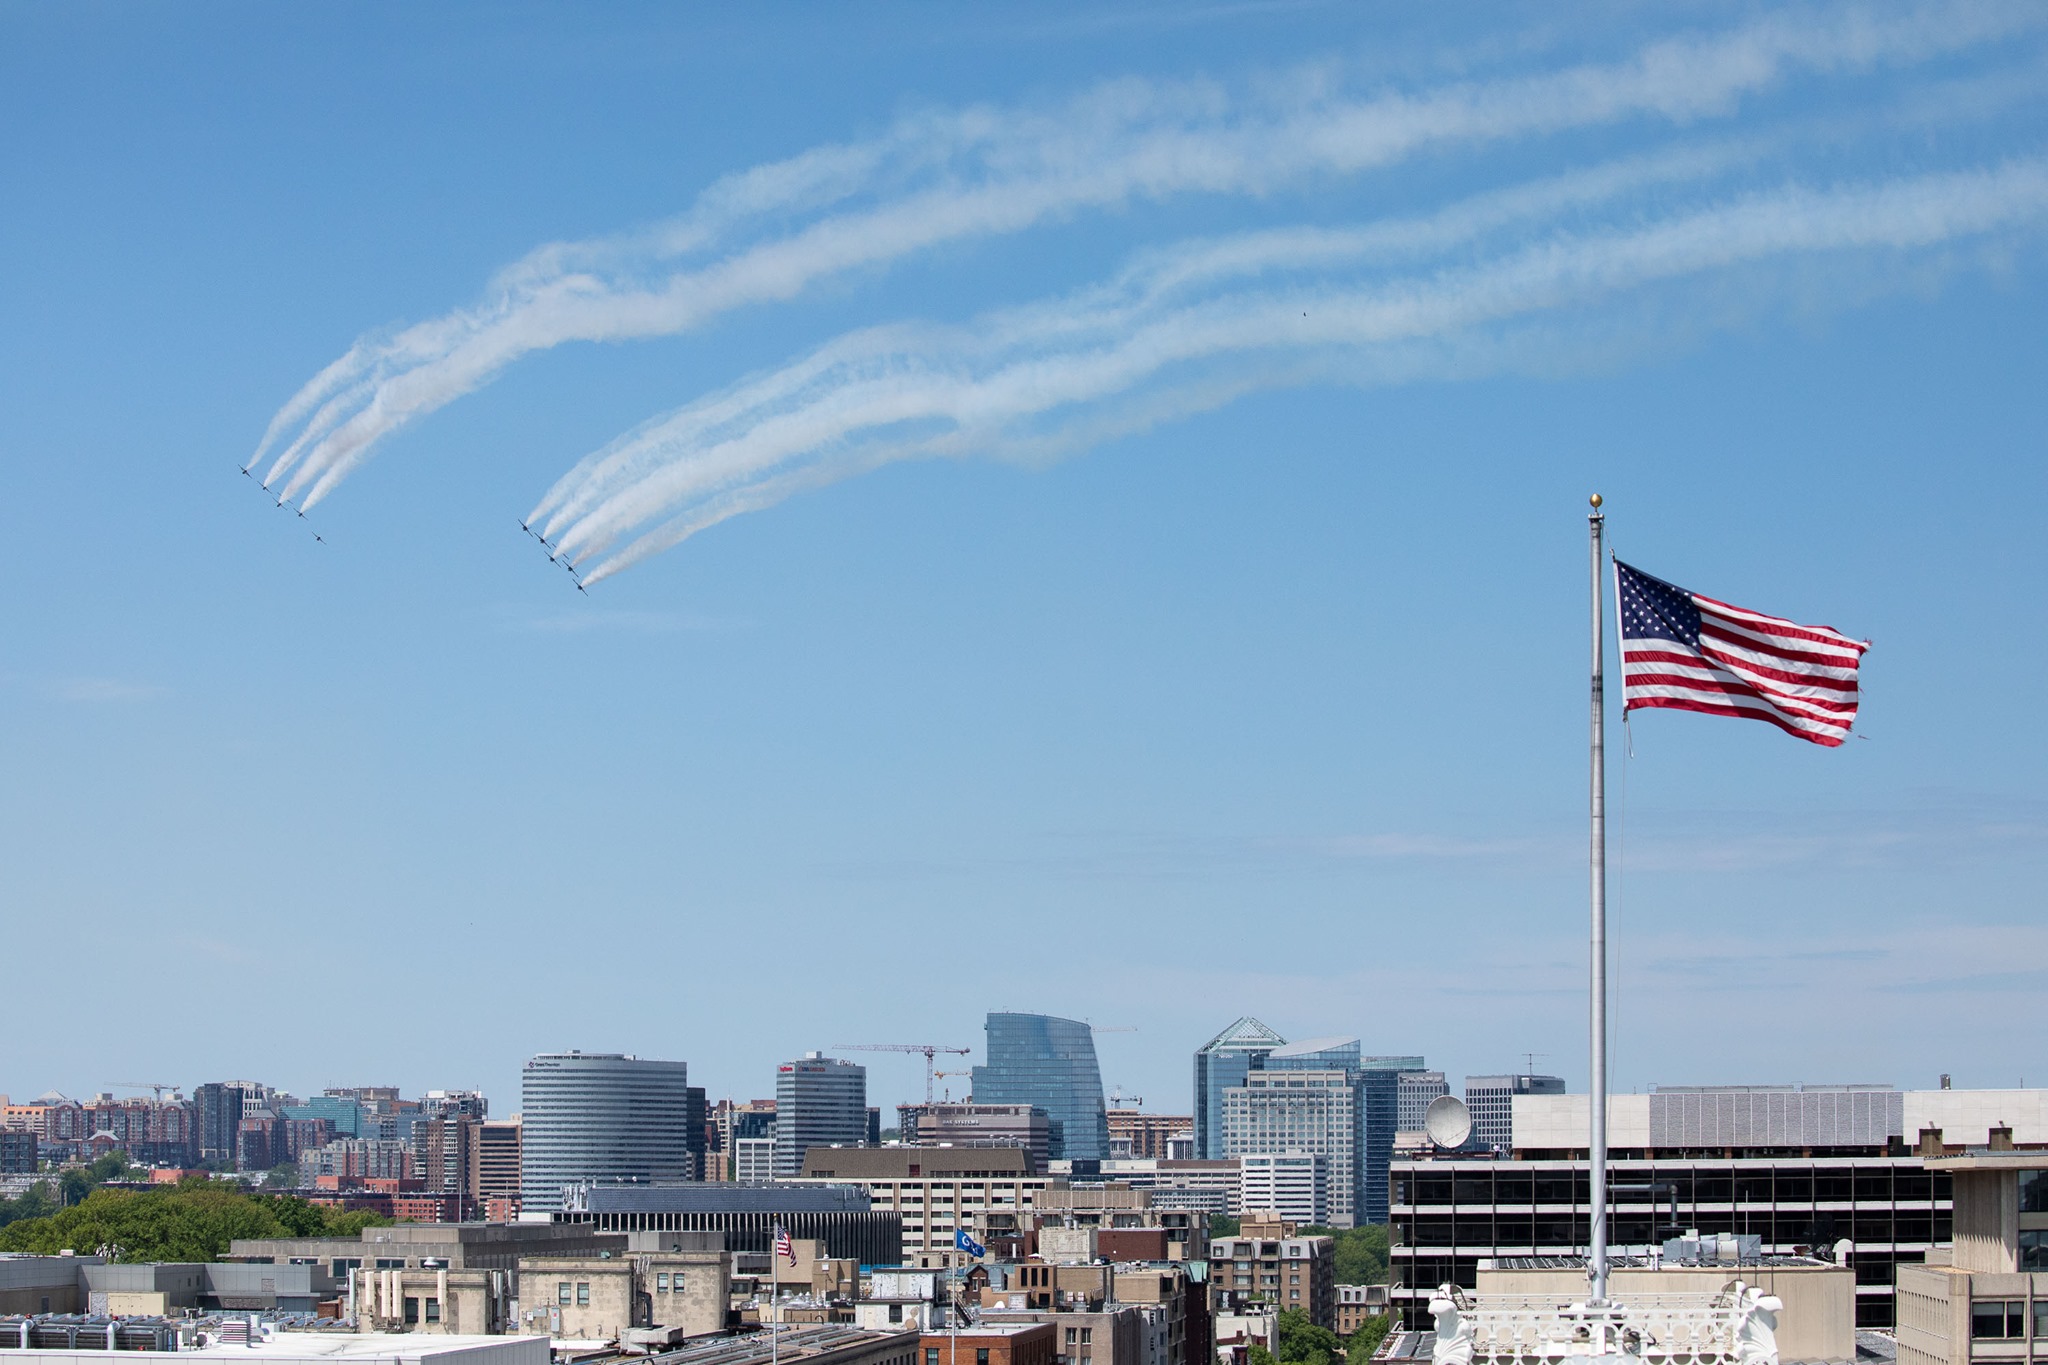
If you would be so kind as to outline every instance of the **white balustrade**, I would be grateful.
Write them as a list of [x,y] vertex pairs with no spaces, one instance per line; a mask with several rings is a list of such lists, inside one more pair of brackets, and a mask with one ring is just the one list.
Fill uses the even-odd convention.
[[1455,1286],[1442,1286],[1429,1305],[1437,1323],[1433,1365],[1551,1365],[1564,1361],[1639,1360],[1652,1365],[1777,1365],[1776,1323],[1781,1301],[1737,1280],[1715,1294],[1644,1295],[1605,1304],[1561,1303],[1552,1295],[1471,1295]]

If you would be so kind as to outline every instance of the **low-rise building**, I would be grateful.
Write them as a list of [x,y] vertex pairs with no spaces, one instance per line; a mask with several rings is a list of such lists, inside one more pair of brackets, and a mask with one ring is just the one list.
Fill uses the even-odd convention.
[[885,1260],[865,1260],[869,1264],[902,1264],[923,1268],[943,1268],[966,1263],[973,1259],[955,1246],[956,1234],[965,1231],[974,1242],[994,1250],[997,1246],[1019,1247],[1038,1199],[1051,1183],[1046,1177],[1031,1175],[1028,1154],[1021,1148],[814,1148],[807,1155],[803,1185],[853,1183],[865,1191],[877,1213],[893,1213],[901,1218],[901,1255]]
[[1219,1315],[1257,1305],[1271,1305],[1277,1309],[1297,1308],[1306,1311],[1314,1325],[1336,1329],[1335,1243],[1330,1236],[1299,1236],[1295,1225],[1271,1217],[1246,1214],[1238,1235],[1214,1239],[1209,1248],[1211,1314]]
[[1337,1284],[1336,1289],[1336,1323],[1334,1329],[1339,1336],[1347,1339],[1358,1331],[1370,1318],[1384,1316],[1389,1312],[1389,1290],[1386,1284]]
[[[1971,1362],[2031,1362],[2048,1350],[2048,1150],[2013,1150],[2009,1127],[1993,1127],[1990,1146],[1958,1155],[1929,1154],[1926,1166],[1953,1181],[1953,1243],[1929,1253],[1924,1264],[1898,1266],[1896,1335],[1900,1365],[1967,1365]],[[1930,1131],[1923,1141],[1930,1148],[1940,1145],[1941,1135]]]
[[1060,1358],[1055,1345],[1056,1331],[1051,1325],[1034,1322],[986,1323],[955,1332],[922,1334],[918,1341],[920,1365],[1055,1365]]
[[81,1266],[101,1264],[98,1257],[18,1255],[0,1254],[0,1315],[19,1315],[80,1312],[85,1303]]
[[732,1260],[724,1250],[684,1249],[643,1251],[637,1248],[626,1257],[522,1257],[518,1272],[519,1321],[511,1330],[582,1340],[621,1340],[634,1329],[677,1328],[687,1337],[723,1330],[727,1322]]

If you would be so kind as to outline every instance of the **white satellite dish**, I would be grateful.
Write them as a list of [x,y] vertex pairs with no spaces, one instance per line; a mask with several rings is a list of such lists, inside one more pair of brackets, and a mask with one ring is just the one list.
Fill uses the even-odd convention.
[[1472,1133],[1472,1121],[1468,1106],[1456,1096],[1442,1095],[1431,1101],[1425,1113],[1425,1130],[1429,1138],[1439,1147],[1454,1150],[1463,1146]]

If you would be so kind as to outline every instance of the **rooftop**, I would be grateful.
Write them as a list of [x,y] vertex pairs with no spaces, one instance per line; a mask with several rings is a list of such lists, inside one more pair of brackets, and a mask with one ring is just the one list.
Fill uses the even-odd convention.
[[677,1349],[648,1356],[650,1365],[760,1365],[779,1355],[779,1360],[796,1361],[829,1355],[842,1349],[868,1347],[893,1337],[914,1337],[916,1332],[882,1333],[842,1325],[786,1326],[774,1335],[779,1339],[771,1343],[769,1332],[761,1331],[690,1342]]

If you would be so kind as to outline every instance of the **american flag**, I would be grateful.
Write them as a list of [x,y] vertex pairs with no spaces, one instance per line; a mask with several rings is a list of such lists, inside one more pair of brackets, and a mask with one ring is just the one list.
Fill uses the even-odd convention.
[[788,1259],[791,1265],[796,1264],[792,1241],[786,1229],[778,1224],[775,1229],[775,1235],[772,1254]]
[[1663,707],[1763,720],[1810,742],[1839,747],[1848,734],[1858,707],[1857,669],[1868,642],[1858,642],[1829,627],[1805,625],[1743,609],[1677,587],[1616,560],[1615,564],[1624,680],[1624,712],[1643,707]]

